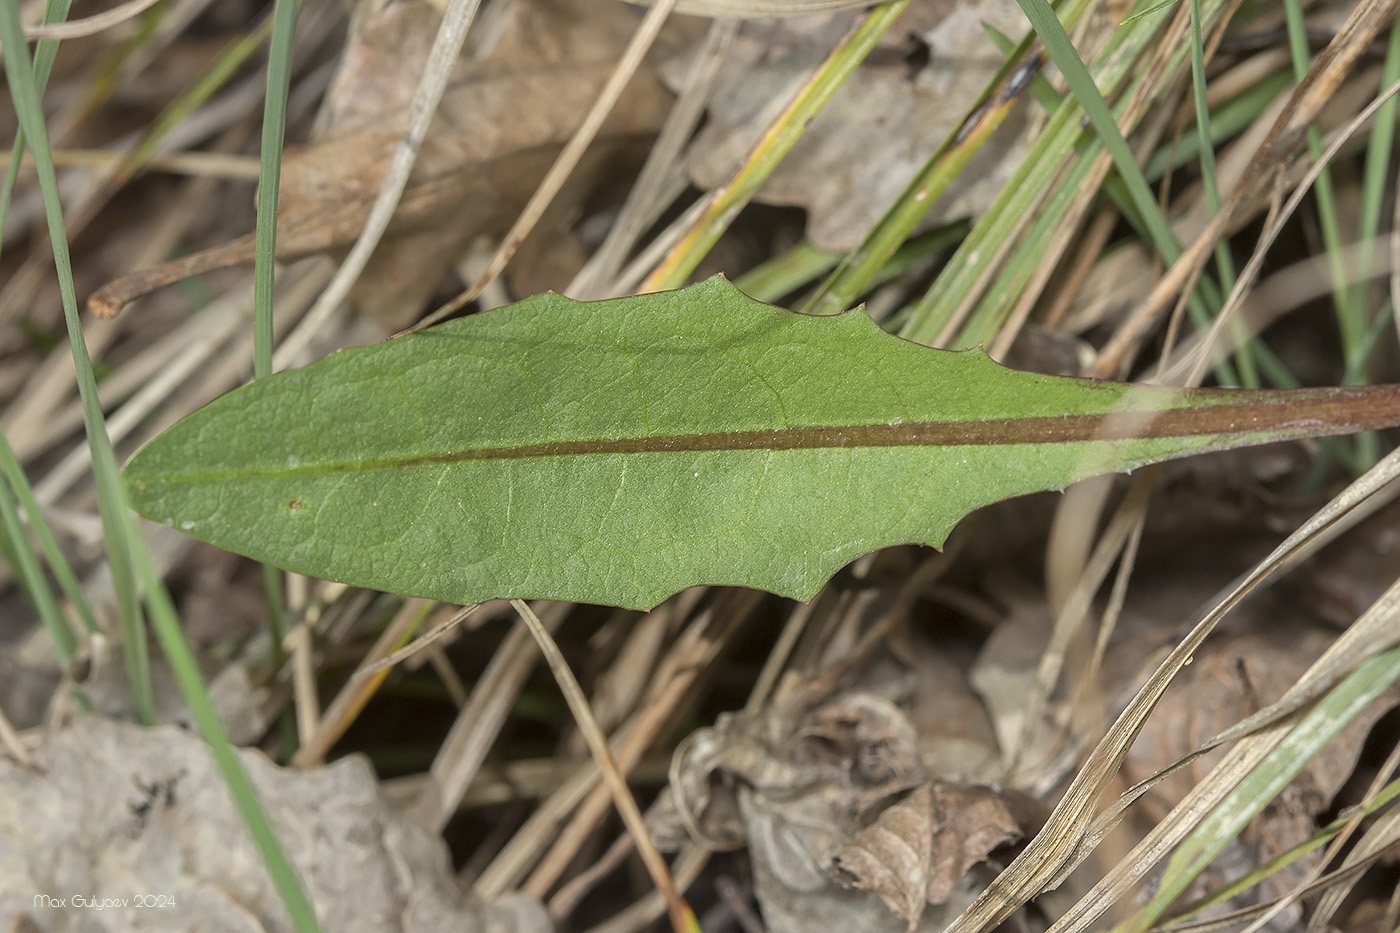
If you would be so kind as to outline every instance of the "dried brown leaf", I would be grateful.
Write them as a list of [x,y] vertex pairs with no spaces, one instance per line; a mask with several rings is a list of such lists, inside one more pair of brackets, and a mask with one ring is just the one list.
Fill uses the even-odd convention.
[[[853,689],[809,710],[782,705],[759,714],[722,717],[716,728],[697,731],[679,751],[673,768],[672,797],[651,815],[651,826],[674,844],[686,830],[702,839],[712,837],[729,846],[746,842],[754,867],[756,893],[770,931],[809,930],[818,922],[836,929],[893,930],[896,916],[908,930],[934,928],[963,905],[947,903],[965,895],[967,873],[996,848],[1038,827],[1038,805],[1021,795],[946,781],[929,782],[918,750],[922,738],[901,706],[873,693]],[[875,663],[862,679],[891,682],[889,666]]]
[[925,784],[879,814],[874,823],[858,833],[840,849],[833,861],[833,871],[838,881],[860,889],[877,893],[892,912],[908,921],[910,931],[915,929],[927,903],[934,835],[937,830],[933,785]]
[[[499,41],[486,59],[462,58],[423,146],[386,238],[366,271],[355,300],[390,330],[413,316],[447,266],[474,236],[503,232],[537,184],[607,78],[635,23],[634,15],[613,0],[562,3],[549,0],[520,0],[512,4]],[[278,221],[278,256],[282,261],[346,248],[359,233],[404,126],[418,70],[404,63],[421,61],[436,29],[437,13],[425,2],[402,0],[369,19],[350,43],[328,97],[317,142],[288,149],[284,155]],[[607,122],[583,167],[574,199],[588,191],[587,175],[597,173],[656,132],[672,98],[646,70],[635,79]],[[108,315],[148,291],[186,276],[252,260],[252,235],[185,259],[116,279],[89,300],[95,312]],[[567,210],[571,200],[566,193],[557,210]]]
[[1037,823],[1024,827],[1014,811],[1019,809],[1026,818],[1034,809],[1032,802],[1018,795],[1015,805],[1010,805],[1002,792],[985,786],[936,783],[933,788],[936,818],[941,825],[934,842],[933,859],[928,878],[927,898],[930,904],[943,904],[952,897],[958,885],[973,865],[986,859],[996,849],[1038,829]]

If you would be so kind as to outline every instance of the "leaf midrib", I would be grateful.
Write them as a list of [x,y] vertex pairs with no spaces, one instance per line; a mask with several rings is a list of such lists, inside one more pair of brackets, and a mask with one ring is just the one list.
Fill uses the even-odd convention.
[[1142,440],[1236,435],[1268,432],[1280,437],[1350,432],[1385,426],[1400,419],[1400,387],[1387,385],[1303,390],[1254,392],[1239,401],[1220,401],[1231,395],[1247,394],[1231,390],[1197,390],[1186,397],[1196,402],[1208,402],[1208,407],[951,421],[919,421],[794,427],[611,438],[576,439],[489,447],[474,447],[422,454],[370,457],[269,468],[246,468],[161,475],[160,482],[213,481],[238,478],[285,478],[384,470],[436,464],[581,456],[730,451],[984,446]]

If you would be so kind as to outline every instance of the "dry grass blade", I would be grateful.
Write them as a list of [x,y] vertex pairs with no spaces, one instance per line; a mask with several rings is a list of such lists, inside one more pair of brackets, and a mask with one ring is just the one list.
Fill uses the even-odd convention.
[[[425,783],[413,806],[413,814],[419,823],[440,832],[457,808],[478,772],[527,679],[538,661],[535,639],[523,624],[514,627],[492,657],[466,704],[462,708],[434,758]],[[551,604],[544,613],[543,627],[552,632],[561,624],[570,607],[566,604]]]
[[627,84],[639,68],[675,4],[675,0],[657,0],[648,11],[583,121],[558,156],[546,175],[501,242],[485,269],[465,293],[423,321],[416,329],[425,327],[479,296],[501,273],[554,199],[613,109]]
[[411,101],[409,122],[393,152],[389,168],[372,208],[356,241],[324,292],[307,316],[319,325],[343,302],[370,259],[388,227],[409,180],[409,176],[447,86],[455,64],[461,53],[468,29],[480,5],[480,0],[452,0],[444,15],[422,76]]
[[[665,726],[673,721],[704,672],[711,669],[717,656],[750,617],[757,600],[741,597],[733,606],[734,612],[705,611],[675,644],[658,666],[645,701],[621,727],[613,741],[615,760],[620,771],[630,774],[647,750],[656,745]],[[577,806],[531,874],[521,885],[522,890],[542,897],[554,886],[602,820],[609,802],[608,787],[594,787]]]
[[82,19],[59,23],[30,25],[25,28],[25,37],[32,41],[43,39],[57,39],[62,40],[80,38],[101,32],[133,19],[156,4],[160,0],[130,0],[110,10]]
[[18,735],[13,728],[7,716],[0,709],[0,746],[4,747],[19,764],[30,770],[37,770],[37,765],[24,747]]
[[1261,271],[1270,248],[1282,231],[1286,222],[1298,208],[1316,180],[1346,142],[1361,131],[1385,102],[1400,91],[1400,82],[1396,82],[1380,94],[1350,122],[1338,132],[1281,209],[1271,216],[1248,263],[1240,276],[1230,296],[1199,349],[1189,384],[1196,384],[1203,376],[1209,362],[1208,351],[1221,336],[1227,323],[1241,306]]
[[721,72],[721,67],[738,31],[738,21],[720,19],[713,22],[691,68],[688,78],[614,224],[603,243],[563,293],[580,300],[590,300],[626,292],[616,284],[618,271],[637,240],[684,188],[685,182],[679,159],[702,117]]
[[1212,220],[1162,278],[1100,353],[1093,372],[1101,377],[1119,371],[1143,329],[1183,293],[1189,293],[1224,232],[1229,228],[1236,214],[1273,187],[1300,146],[1305,133],[1382,28],[1388,26],[1394,17],[1395,0],[1367,0],[1357,5],[1296,89],[1256,152],[1243,178]]
[[595,721],[583,692],[550,634],[530,607],[522,600],[515,599],[510,602],[529,628],[555,677],[611,793],[620,815],[635,843],[652,882],[666,900],[668,912],[675,933],[687,933],[698,928],[693,914],[678,893],[665,862],[652,842],[643,817],[614,760],[605,737]]
[[[989,930],[1042,891],[1053,889],[1089,852],[1121,813],[1122,805],[1110,812],[1108,820],[1095,820],[1094,813],[1142,727],[1171,680],[1230,609],[1273,573],[1300,560],[1317,537],[1400,475],[1400,452],[1394,453],[1365,474],[1282,543],[1193,628],[1151,675],[1085,762],[1039,835],[948,929],[947,933]],[[1055,925],[1055,931],[1081,930],[1118,898],[1171,845],[1183,838],[1188,827],[1178,827],[1170,840],[1156,841],[1157,834],[1167,835],[1160,826],[1135,851],[1132,857],[1125,858],[1074,910]],[[1349,642],[1338,654],[1351,661],[1364,646]],[[1257,716],[1241,724],[1246,733],[1258,728]],[[1238,728],[1218,737],[1214,744],[1242,734]],[[1281,737],[1287,726],[1273,726],[1266,736]],[[1183,803],[1176,812],[1204,812],[1198,800],[1193,811]],[[1320,689],[1321,675],[1309,684],[1312,690]],[[1360,639],[1374,648],[1377,638]],[[1281,715],[1273,708],[1265,712],[1274,717]],[[1135,799],[1141,791],[1124,795]],[[1400,632],[1390,632],[1392,643]]]
[[355,673],[354,679],[361,679],[378,673],[399,663],[405,659],[424,650],[453,631],[481,607],[482,603],[475,603],[460,608],[442,623],[382,660],[368,667],[362,668]]
[[[1160,774],[1130,790],[1103,816],[1093,821],[1088,804],[1071,802],[1071,797],[1082,797],[1081,779],[1092,767],[1102,776],[1095,797],[1102,793],[1118,764],[1105,772],[1104,765],[1115,756],[1118,762],[1148,714],[1165,683],[1190,657],[1192,652],[1231,608],[1280,570],[1301,561],[1362,517],[1367,505],[1374,507],[1400,490],[1393,484],[1400,475],[1400,452],[1394,452],[1345,489],[1265,558],[1212,609],[1161,665],[1100,744],[1055,813],[1071,805],[1081,823],[1068,829],[1075,839],[1044,844],[1059,856],[1068,851],[1074,858],[1055,871],[1036,872],[1051,887],[1105,835],[1120,815]],[[1378,645],[1394,644],[1400,634],[1386,618],[1386,605],[1378,604],[1327,652],[1283,699],[1210,741],[1192,757],[1231,739],[1247,736],[1214,771],[1095,886],[1052,928],[1058,933],[1084,929],[1131,888],[1145,872],[1188,834],[1195,822],[1229,791],[1289,729],[1290,723],[1279,720],[1318,695]],[[1039,836],[1022,858],[1038,849]],[[1400,597],[1393,589],[1390,601]]]
[[1057,613],[1050,641],[1045,648],[1031,693],[1026,703],[1027,711],[1023,720],[1018,743],[1007,752],[1007,773],[1016,774],[1022,753],[1029,745],[1046,704],[1060,676],[1069,646],[1087,620],[1093,598],[1129,541],[1140,531],[1155,478],[1155,471],[1149,469],[1135,477],[1132,487],[1101,536],[1069,597]]
[[[354,676],[337,695],[314,731],[303,735],[302,744],[292,759],[296,766],[308,767],[323,761],[326,754],[363,709],[387,676],[387,669],[381,668],[378,674],[365,677]],[[425,612],[425,602],[421,600],[410,600],[401,609],[377,640],[360,667],[373,666],[378,660],[387,655],[411,635]]]
[[[247,156],[224,154],[216,152],[173,152],[154,156],[143,166],[147,172],[165,172],[196,177],[208,176],[228,180],[256,181],[259,175],[258,159]],[[54,152],[54,164],[59,167],[91,167],[114,172],[122,163],[125,157],[120,153],[102,149],[65,149]],[[20,162],[26,167],[32,167],[32,157],[26,154]],[[8,159],[4,159],[0,164],[8,168]]]

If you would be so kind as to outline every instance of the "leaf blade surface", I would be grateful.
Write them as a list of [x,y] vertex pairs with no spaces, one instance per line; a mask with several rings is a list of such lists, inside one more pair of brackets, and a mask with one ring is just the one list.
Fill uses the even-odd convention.
[[498,596],[564,599],[646,608],[687,586],[704,583],[751,586],[808,599],[837,568],[859,555],[897,542],[941,545],[956,521],[977,507],[1031,491],[1060,488],[1083,477],[1179,456],[1287,437],[1352,431],[1400,421],[1400,397],[1391,387],[1270,393],[1162,389],[1023,373],[1000,367],[979,351],[935,351],[886,334],[860,309],[830,317],[801,316],[753,301],[719,277],[679,291],[589,303],[544,295],[377,346],[358,348],[239,389],[186,418],[139,451],[125,470],[134,503],[143,514],[228,549],[299,572],[405,594],[465,602]]

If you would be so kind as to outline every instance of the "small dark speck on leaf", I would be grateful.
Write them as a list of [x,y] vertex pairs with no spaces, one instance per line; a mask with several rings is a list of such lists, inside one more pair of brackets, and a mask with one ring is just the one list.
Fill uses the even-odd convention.
[[290,510],[300,510],[305,508],[305,504],[299,499],[293,499],[288,502],[287,507]]

